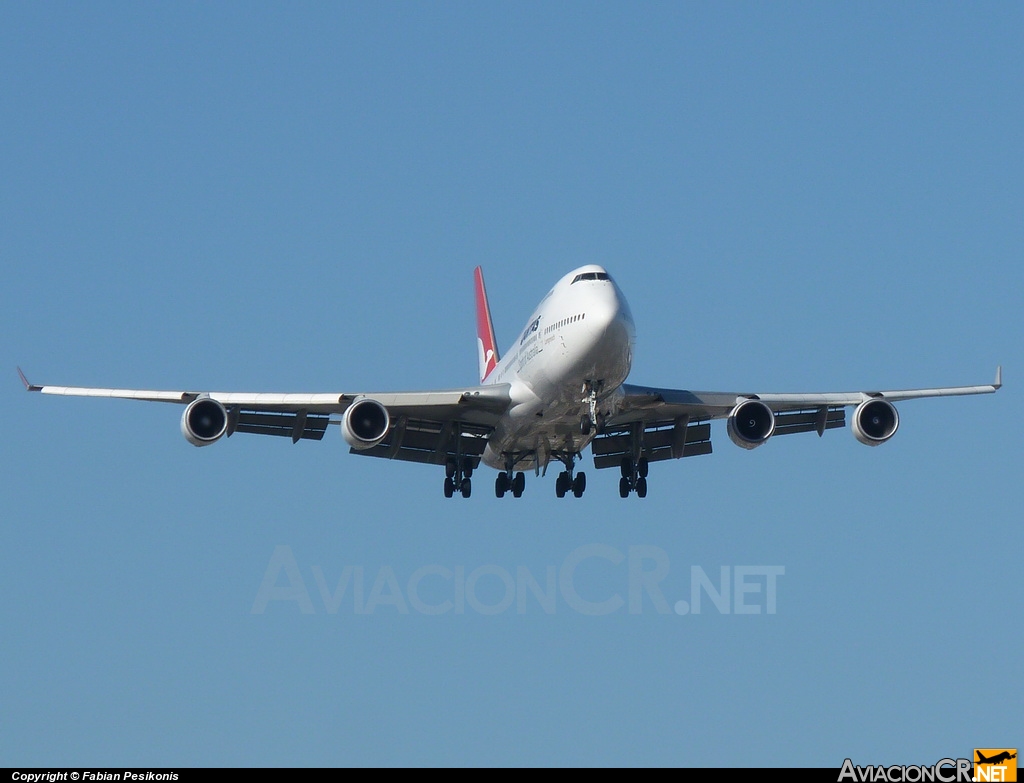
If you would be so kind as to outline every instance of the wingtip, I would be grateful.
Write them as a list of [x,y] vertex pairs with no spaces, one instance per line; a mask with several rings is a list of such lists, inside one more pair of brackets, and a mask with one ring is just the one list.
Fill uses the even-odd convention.
[[27,391],[33,392],[34,391],[41,391],[42,388],[43,387],[31,384],[20,367],[21,366],[17,366],[17,371],[20,378]]
[[997,389],[1001,388],[1002,384],[1002,366],[998,365],[997,367],[995,380],[993,384],[993,388]]

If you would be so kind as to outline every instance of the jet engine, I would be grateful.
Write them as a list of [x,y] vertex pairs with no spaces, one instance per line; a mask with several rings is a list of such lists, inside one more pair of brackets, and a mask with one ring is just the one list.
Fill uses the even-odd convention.
[[188,442],[195,446],[200,447],[212,444],[223,436],[227,430],[228,418],[226,410],[222,404],[208,396],[191,401],[183,413],[181,421],[181,432]]
[[388,432],[390,421],[387,409],[378,401],[368,398],[361,398],[352,403],[346,410],[342,419],[341,428],[342,434],[345,440],[353,449],[364,450],[374,447],[382,441]]
[[775,415],[769,406],[760,400],[747,400],[736,405],[729,417],[727,423],[727,429],[729,437],[736,445],[749,450],[764,444],[775,431]]
[[852,428],[853,433],[859,442],[871,446],[877,446],[891,438],[898,428],[899,422],[898,414],[894,406],[884,399],[877,398],[864,401],[856,409],[853,417]]

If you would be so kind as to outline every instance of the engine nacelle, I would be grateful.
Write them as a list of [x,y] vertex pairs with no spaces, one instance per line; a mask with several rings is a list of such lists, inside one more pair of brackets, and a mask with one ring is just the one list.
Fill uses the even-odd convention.
[[366,450],[377,445],[386,437],[390,424],[390,419],[386,408],[376,400],[369,398],[361,398],[352,403],[346,410],[342,419],[341,428],[342,434],[345,440],[354,450]]
[[867,400],[858,405],[853,416],[852,431],[857,440],[865,445],[876,446],[889,440],[895,433],[899,425],[899,416],[894,406],[886,400],[877,398]]
[[746,449],[752,449],[764,444],[774,432],[775,426],[775,417],[773,412],[767,404],[758,400],[747,400],[736,405],[729,417],[727,423],[727,429],[729,437],[736,445]]
[[226,433],[228,422],[227,412],[223,405],[212,398],[205,397],[194,400],[186,407],[181,420],[181,431],[186,440],[193,445],[199,447],[210,445],[219,439]]

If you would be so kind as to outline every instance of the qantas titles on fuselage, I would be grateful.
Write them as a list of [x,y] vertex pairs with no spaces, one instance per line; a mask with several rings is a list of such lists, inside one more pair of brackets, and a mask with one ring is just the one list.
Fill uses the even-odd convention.
[[1002,385],[1000,367],[992,384],[907,390],[805,393],[706,392],[626,384],[636,339],[634,321],[625,297],[603,267],[588,264],[565,275],[541,301],[507,355],[500,359],[481,269],[474,270],[479,384],[444,390],[401,392],[269,393],[141,390],[33,385],[18,371],[28,391],[59,395],[108,397],[180,403],[186,406],[181,418],[181,432],[192,445],[205,446],[237,432],[291,437],[292,441],[322,439],[329,424],[337,424],[354,454],[445,466],[444,495],[470,497],[473,473],[481,463],[498,470],[494,494],[519,496],[524,492],[527,470],[543,476],[552,462],[563,465],[554,483],[557,497],[584,495],[587,475],[575,469],[584,449],[592,447],[595,468],[619,469],[619,496],[646,496],[649,463],[712,453],[710,420],[726,419],[729,440],[746,449],[758,448],[775,435],[824,431],[846,425],[846,407],[853,407],[851,428],[858,441],[875,447],[893,437],[900,421],[893,403],[914,398],[992,393]]

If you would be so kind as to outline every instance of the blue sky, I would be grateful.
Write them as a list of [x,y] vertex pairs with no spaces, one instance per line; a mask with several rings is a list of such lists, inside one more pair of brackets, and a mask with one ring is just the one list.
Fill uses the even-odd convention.
[[[1020,746],[1021,534],[1019,415],[1022,320],[1024,12],[1019,4],[54,4],[5,3],[0,10],[0,260],[8,443],[2,453],[0,759],[15,765],[673,764],[816,765],[931,762],[979,747]],[[470,500],[442,498],[440,469],[351,457],[333,428],[319,444],[243,435],[197,450],[182,439],[174,406],[25,395],[13,367],[40,383],[259,391],[351,391],[444,388],[476,380],[471,269],[484,265],[499,344],[511,341],[537,300],[571,267],[603,263],[628,295],[639,328],[632,382],[696,389],[814,391],[988,383],[1001,361],[1008,385],[996,396],[904,403],[899,435],[877,450],[860,446],[847,431],[777,439],[752,453],[735,448],[716,424],[714,455],[652,466],[648,499],[619,500],[614,472],[592,470],[585,498],[556,500],[553,478],[529,482],[523,499],[496,501],[483,473]],[[691,574],[735,578],[738,566],[779,566],[775,614],[767,614],[767,578],[749,578],[756,614],[722,613],[705,597],[701,614],[662,613],[648,593],[630,610],[631,581],[667,564],[659,586],[670,607],[691,597]],[[586,613],[557,587],[550,614],[519,577],[525,572],[545,590],[549,571],[588,601],[623,600],[610,614]],[[434,616],[410,606],[408,582],[418,573],[420,601],[453,609]]]

